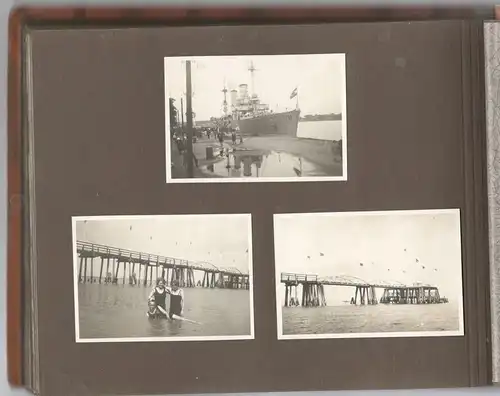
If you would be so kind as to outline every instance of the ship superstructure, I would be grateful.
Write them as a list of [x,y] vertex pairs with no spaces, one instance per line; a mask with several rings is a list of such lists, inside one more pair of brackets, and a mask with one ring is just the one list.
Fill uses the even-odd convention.
[[255,91],[254,76],[255,68],[252,61],[249,68],[252,84],[252,88],[250,93],[248,84],[244,83],[239,84],[238,90],[234,89],[230,91],[232,127],[238,127],[240,135],[284,135],[296,137],[300,115],[300,110],[298,107],[298,93],[296,88],[290,96],[290,100],[297,96],[296,108],[288,111],[277,112],[273,112],[270,108],[269,104],[263,103]]

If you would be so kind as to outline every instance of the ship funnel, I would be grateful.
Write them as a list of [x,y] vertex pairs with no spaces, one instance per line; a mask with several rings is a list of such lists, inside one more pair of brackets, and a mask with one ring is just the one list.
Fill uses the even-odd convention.
[[237,90],[234,89],[230,91],[230,95],[231,105],[232,107],[236,107],[237,105]]
[[246,84],[240,84],[239,87],[239,93],[240,99],[243,99],[247,97],[248,95],[248,85]]

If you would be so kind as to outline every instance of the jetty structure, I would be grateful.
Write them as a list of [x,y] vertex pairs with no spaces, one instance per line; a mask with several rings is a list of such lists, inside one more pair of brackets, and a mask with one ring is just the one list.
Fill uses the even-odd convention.
[[[295,108],[288,111],[274,112],[271,110],[269,104],[262,102],[260,97],[256,92],[254,74],[257,69],[251,61],[248,70],[250,72],[251,82],[250,92],[246,83],[239,84],[238,90],[233,89],[230,93],[231,103],[231,125],[235,128],[239,128],[239,134],[245,136],[254,136],[283,135],[293,137],[297,137],[298,125],[300,117],[300,111],[298,99],[298,88],[296,88],[290,93],[289,100],[296,98],[296,103]],[[227,107],[226,92],[224,87],[224,102]]]
[[[448,303],[448,299],[440,296],[437,286],[421,284],[406,285],[401,283],[393,282],[381,282],[373,283],[367,282],[359,278],[347,276],[333,276],[321,277],[317,275],[292,273],[286,273],[282,272],[280,281],[285,287],[285,297],[284,306],[322,307],[327,305],[327,303],[324,291],[325,286],[350,287],[355,288],[354,296],[350,299],[350,304],[355,305],[398,304],[435,304]],[[377,299],[377,289],[382,289],[382,295],[380,299]],[[298,297],[298,286],[301,286],[302,292],[300,301]]]
[[[78,278],[78,283],[123,284],[142,286],[152,285],[155,280],[162,277],[169,286],[174,280],[179,282],[179,286],[190,288],[194,287],[232,289],[249,289],[249,274],[232,267],[219,267],[207,262],[199,262],[124,249],[82,241],[76,241],[76,253],[79,259]],[[94,273],[94,260],[100,260],[99,273]],[[196,282],[195,271],[201,272],[203,276],[202,280]],[[122,268],[122,278],[118,277],[120,269]]]

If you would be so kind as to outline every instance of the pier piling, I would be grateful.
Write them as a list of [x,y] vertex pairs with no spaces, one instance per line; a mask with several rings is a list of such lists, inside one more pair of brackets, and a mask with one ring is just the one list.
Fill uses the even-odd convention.
[[[324,289],[325,286],[333,286],[354,287],[354,296],[350,299],[350,304],[355,305],[377,305],[379,302],[383,304],[432,304],[447,303],[448,299],[441,297],[437,287],[428,285],[409,286],[401,284],[395,284],[390,286],[386,283],[369,283],[357,278],[347,277],[330,277],[320,278],[316,275],[281,273],[281,282],[285,287],[285,293],[284,306],[286,307],[299,305],[298,297],[292,295],[294,290],[297,295],[297,287],[301,286],[302,290],[301,303],[302,307],[319,307],[327,305]],[[378,288],[383,289],[382,297],[378,301],[376,290]]]
[[[94,280],[94,258],[100,258],[99,283],[102,283],[104,268],[104,261],[106,260],[106,273],[104,283],[117,285],[120,281],[124,284],[149,286],[153,284],[153,275],[156,274],[156,279],[161,278],[165,280],[166,285],[171,285],[172,281],[177,280],[180,286],[192,288],[197,286],[195,271],[203,272],[203,280],[197,282],[201,287],[212,288],[249,289],[249,275],[230,269],[221,269],[209,264],[205,265],[177,259],[155,255],[119,249],[101,245],[77,241],[77,252],[79,259],[78,277],[80,283],[97,283],[97,276]],[[90,258],[90,278],[88,268]],[[136,273],[136,263],[138,267],[138,277]]]

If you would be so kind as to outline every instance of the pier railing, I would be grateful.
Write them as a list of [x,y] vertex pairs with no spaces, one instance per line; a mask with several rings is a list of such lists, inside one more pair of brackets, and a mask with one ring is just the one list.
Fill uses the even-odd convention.
[[381,288],[404,289],[424,287],[427,288],[436,288],[435,286],[427,284],[421,284],[421,283],[409,285],[394,281],[388,282],[379,281],[373,282],[369,282],[362,279],[350,276],[321,276],[313,274],[289,273],[281,272],[281,283],[295,283],[299,284],[304,283],[316,283],[325,285],[342,286],[353,286],[368,287]]
[[281,282],[284,283],[290,282],[291,283],[295,282],[296,283],[313,282],[317,282],[318,280],[318,276],[313,274],[307,274],[285,273],[281,273]]
[[77,252],[80,257],[86,257],[93,258],[97,257],[108,258],[112,258],[125,262],[142,264],[150,266],[162,266],[168,268],[188,269],[198,270],[210,273],[220,273],[224,275],[229,275],[248,276],[248,272],[243,272],[236,268],[232,267],[217,267],[211,263],[205,262],[193,261],[171,257],[141,252],[92,243],[83,241],[77,241],[76,246]]

